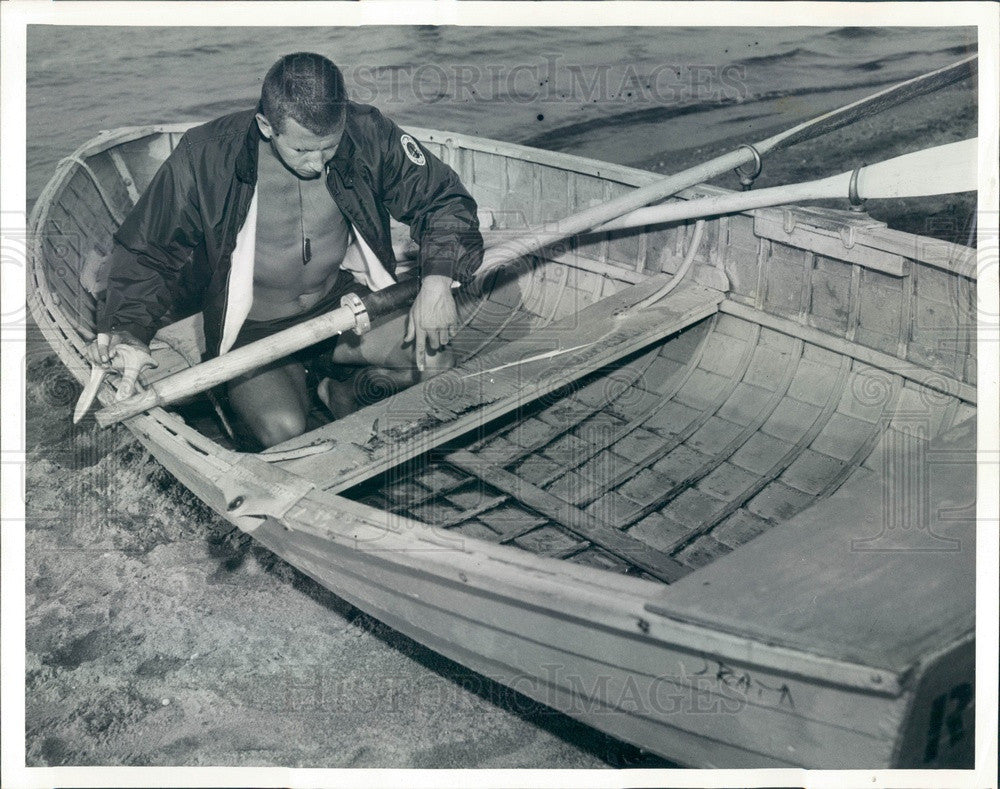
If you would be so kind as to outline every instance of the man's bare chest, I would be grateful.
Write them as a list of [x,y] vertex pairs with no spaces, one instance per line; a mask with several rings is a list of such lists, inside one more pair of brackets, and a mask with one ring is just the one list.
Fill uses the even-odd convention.
[[258,172],[255,268],[255,285],[269,288],[311,291],[322,285],[341,264],[349,241],[349,226],[328,190],[323,178],[304,180],[297,178],[263,152]]

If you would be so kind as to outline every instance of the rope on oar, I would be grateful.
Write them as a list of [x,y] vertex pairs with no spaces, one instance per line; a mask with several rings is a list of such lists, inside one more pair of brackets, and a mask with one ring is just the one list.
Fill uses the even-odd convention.
[[631,306],[629,310],[641,310],[659,301],[675,289],[686,276],[692,265],[697,251],[701,244],[705,225],[705,219],[699,219],[696,223],[689,248],[681,265],[669,282],[665,283],[662,287],[639,302]]

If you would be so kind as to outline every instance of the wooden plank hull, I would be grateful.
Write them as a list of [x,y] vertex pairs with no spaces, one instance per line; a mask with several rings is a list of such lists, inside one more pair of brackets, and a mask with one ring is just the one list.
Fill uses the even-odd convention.
[[[899,701],[850,690],[831,691],[776,672],[724,661],[630,633],[601,631],[563,609],[535,610],[516,598],[503,598],[486,590],[444,586],[442,578],[401,571],[398,565],[367,557],[353,549],[336,550],[326,540],[307,538],[277,525],[254,535],[266,546],[343,598],[423,644],[532,698],[635,744],[686,763],[706,767],[777,767],[804,764],[833,768],[855,765],[890,765],[893,742],[883,733],[862,733],[842,728],[807,712],[796,714],[796,708],[838,710],[843,720],[898,720],[902,713]],[[794,750],[781,754],[781,743],[795,743]],[[590,645],[585,655],[579,651],[582,644]]]
[[[968,764],[975,708],[961,702],[973,672],[974,642],[964,635],[911,676],[858,662],[836,661],[766,643],[774,637],[746,638],[732,622],[689,623],[693,610],[664,610],[656,585],[563,566],[450,535],[414,522],[387,521],[382,513],[327,494],[308,494],[282,518],[253,523],[252,534],[264,545],[354,605],[436,651],[551,707],[625,740],[694,767],[774,767],[807,765],[819,768],[927,767],[928,748],[941,767]],[[140,435],[168,469],[224,515],[225,490],[205,484],[212,473],[166,451],[160,426]],[[952,746],[948,729],[939,728],[932,746],[934,703],[944,696],[961,735]],[[773,569],[755,559],[752,569],[765,578]],[[726,567],[728,573],[743,574],[749,567]],[[229,517],[245,529],[247,522]]]
[[[430,382],[258,457],[236,452],[159,408],[129,421],[129,428],[170,472],[221,515],[347,601],[442,654],[608,733],[685,764],[716,767],[796,766],[842,768],[965,766],[971,764],[974,522],[959,511],[976,493],[954,470],[974,458],[974,429],[938,445],[930,440],[975,414],[974,278],[968,250],[908,237],[836,212],[776,209],[714,220],[693,257],[699,297],[680,312],[668,332],[640,325],[634,344],[578,371],[543,369],[505,380],[505,395],[464,417],[454,390]],[[65,364],[82,382],[95,296],[79,283],[100,281],[94,258],[183,127],[104,134],[61,165],[33,215],[32,314]],[[601,300],[677,271],[694,234],[684,224],[642,232],[583,235],[494,290],[458,342],[466,354],[464,372],[500,369],[505,347],[572,348],[573,316],[601,313]],[[473,138],[418,129],[419,137],[457,169],[475,194],[494,235],[553,219],[653,179],[650,173]],[[178,369],[196,344],[165,332],[164,367]],[[913,509],[892,509],[945,463],[950,470]],[[41,240],[63,232],[70,216],[80,225],[76,245],[59,253]],[[900,626],[872,630],[866,604]],[[418,429],[433,412],[439,436]],[[720,193],[702,186],[683,196]]]

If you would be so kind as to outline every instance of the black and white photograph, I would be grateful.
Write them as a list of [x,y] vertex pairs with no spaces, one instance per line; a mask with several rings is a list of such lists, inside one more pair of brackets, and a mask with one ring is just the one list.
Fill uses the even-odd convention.
[[366,3],[3,3],[3,786],[997,786],[998,216],[998,8],[994,3]]

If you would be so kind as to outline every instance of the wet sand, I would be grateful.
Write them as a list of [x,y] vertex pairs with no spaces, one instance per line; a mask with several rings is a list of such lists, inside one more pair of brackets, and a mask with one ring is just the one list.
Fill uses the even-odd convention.
[[[29,333],[27,372],[27,759],[29,765],[247,765],[333,767],[538,767],[589,768],[666,765],[469,672],[358,612],[234,529],[170,477],[123,428],[101,432],[90,417],[74,428],[70,412],[80,390],[36,331]],[[920,122],[901,130],[893,115],[873,119],[778,155],[767,163],[761,186],[819,177],[853,167],[851,155],[870,161],[975,134],[974,113],[946,96],[910,105]],[[969,196],[869,207],[873,216],[905,229],[964,239],[973,204]],[[672,148],[643,160],[650,169],[673,172],[726,148],[713,143],[712,150]]]

